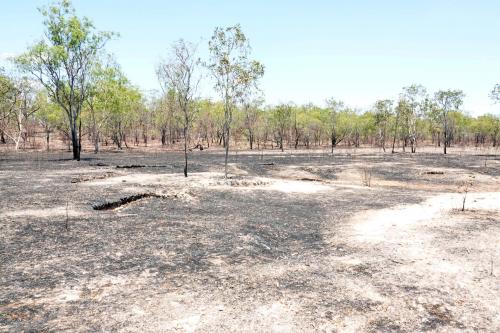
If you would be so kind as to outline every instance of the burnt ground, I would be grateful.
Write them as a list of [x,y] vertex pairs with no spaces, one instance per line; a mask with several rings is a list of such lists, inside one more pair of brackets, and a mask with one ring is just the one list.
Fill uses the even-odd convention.
[[[230,180],[221,178],[223,156],[221,150],[194,152],[190,155],[190,177],[183,178],[181,153],[108,152],[97,155],[85,154],[81,162],[70,161],[68,153],[1,154],[0,161],[0,331],[35,331],[206,332],[308,332],[355,332],[474,331],[496,332],[500,330],[500,156],[494,152],[453,152],[445,157],[436,152],[386,154],[368,149],[336,151],[332,157],[325,151],[254,152],[242,151],[231,154]],[[471,181],[464,212],[457,209],[462,205],[461,183]]]

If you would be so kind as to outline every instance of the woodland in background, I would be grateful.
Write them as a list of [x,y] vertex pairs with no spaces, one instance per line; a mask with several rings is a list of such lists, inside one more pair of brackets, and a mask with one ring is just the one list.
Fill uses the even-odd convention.
[[[264,66],[248,58],[250,47],[239,25],[226,28],[216,28],[209,44],[210,59],[206,61],[196,60],[196,46],[180,40],[172,45],[171,58],[156,65],[162,93],[155,96],[147,96],[131,83],[115,61],[105,51],[104,45],[115,34],[96,31],[89,19],[77,17],[70,2],[65,0],[41,10],[46,28],[45,39],[29,48],[27,52],[13,60],[14,68],[10,73],[0,70],[0,145],[12,145],[17,149],[34,148],[36,136],[44,136],[46,150],[50,150],[53,138],[64,140],[73,151],[74,158],[78,159],[84,142],[92,143],[96,154],[102,146],[114,146],[119,149],[135,146],[146,146],[157,140],[166,148],[184,141],[185,151],[196,148],[247,144],[249,149],[291,149],[330,146],[332,150],[339,145],[354,147],[369,145],[393,151],[397,147],[413,152],[417,151],[419,145],[431,144],[445,148],[455,145],[482,146],[486,145],[497,146],[500,135],[500,116],[489,114],[473,117],[460,110],[465,95],[460,90],[446,90],[430,93],[422,85],[413,85],[403,88],[398,100],[378,100],[367,110],[354,109],[337,100],[327,99],[327,106],[284,104],[272,106],[266,104],[257,86],[258,80],[264,73]],[[196,88],[202,77],[201,70],[209,71],[222,100],[200,99]],[[500,101],[500,86],[496,85],[489,96],[496,102]]]
[[[500,135],[500,117],[489,114],[473,117],[454,108],[447,113],[447,135],[444,139],[443,112],[435,102],[425,97],[416,106],[409,102],[407,95],[403,93],[400,100],[395,103],[389,100],[377,101],[372,109],[363,111],[350,108],[338,101],[328,100],[329,107],[323,108],[311,104],[299,106],[292,104],[264,106],[260,99],[236,107],[233,118],[233,139],[236,144],[246,144],[249,149],[296,148],[340,145],[358,147],[365,144],[372,146],[391,149],[395,138],[395,145],[410,150],[420,144],[447,145],[464,145],[475,146],[486,145],[497,146]],[[119,149],[132,146],[147,146],[152,141],[160,141],[162,146],[168,147],[182,142],[184,125],[174,90],[153,98],[145,98],[136,87],[132,86],[120,72],[112,72],[100,86],[101,97],[91,99],[84,108],[78,120],[82,141],[87,141],[93,145],[96,153],[100,146],[114,146]],[[51,139],[56,138],[71,144],[71,135],[67,117],[58,105],[50,101],[43,89],[38,89],[35,84],[26,78],[14,78],[2,73],[0,80],[2,94],[0,113],[0,144],[12,144],[17,149],[33,148],[36,136],[45,138],[45,148],[49,151]],[[195,99],[191,105],[194,115],[188,140],[188,148],[200,147],[223,146],[224,107],[222,102],[205,99]]]

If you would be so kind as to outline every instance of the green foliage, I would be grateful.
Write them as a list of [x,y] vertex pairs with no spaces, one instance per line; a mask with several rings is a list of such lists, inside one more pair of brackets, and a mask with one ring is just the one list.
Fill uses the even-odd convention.
[[36,77],[46,88],[50,97],[57,102],[68,112],[74,108],[81,107],[86,96],[88,85],[86,78],[99,52],[107,41],[114,35],[108,32],[95,32],[92,22],[87,18],[81,18],[77,17],[70,1],[64,0],[39,10],[45,19],[44,23],[46,30],[43,39],[29,48],[27,52],[16,59],[16,63],[24,70]]
[[64,112],[58,104],[52,102],[48,96],[46,91],[43,90],[38,93],[37,98],[37,102],[39,109],[36,113],[36,118],[41,124],[45,129],[46,131],[50,132],[55,129],[62,130],[67,128],[66,116],[65,118]]
[[237,25],[224,28],[217,27],[214,32],[209,42],[210,60],[206,65],[215,80],[215,88],[220,93],[223,100],[228,105],[233,106],[241,100],[246,94],[248,90],[255,86],[257,82],[264,74],[264,66],[258,61],[249,59],[250,47],[247,39],[241,29],[241,25]]
[[44,38],[29,48],[27,52],[17,57],[16,63],[22,70],[29,73],[43,85],[51,99],[57,103],[67,113],[71,132],[74,159],[79,160],[80,156],[79,128],[77,124],[85,101],[89,92],[89,78],[93,65],[97,60],[99,53],[113,34],[108,32],[96,32],[92,22],[84,17],[79,19],[69,0],[61,0],[39,10],[43,16],[45,29]]
[[215,89],[219,92],[224,103],[224,125],[223,134],[226,151],[225,156],[225,176],[227,179],[227,165],[229,150],[229,141],[230,129],[232,121],[232,112],[237,103],[244,101],[247,97],[250,91],[257,88],[257,83],[264,73],[264,67],[260,62],[249,59],[250,46],[246,37],[242,31],[240,25],[224,28],[217,27],[214,32],[209,42],[210,59],[206,65],[212,76],[215,80]]

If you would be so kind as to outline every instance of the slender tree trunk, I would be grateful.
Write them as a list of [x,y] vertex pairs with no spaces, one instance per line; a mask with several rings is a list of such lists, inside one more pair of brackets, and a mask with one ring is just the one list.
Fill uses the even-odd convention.
[[82,142],[81,138],[82,134],[82,128],[81,130],[82,125],[81,118],[79,120],[78,140],[78,144],[79,154],[81,153],[82,146]]
[[249,142],[249,146],[250,150],[253,150],[254,136],[253,131],[251,126],[248,126]]
[[188,129],[186,124],[183,129],[184,139],[184,155],[185,159],[184,170],[184,176],[186,177],[188,176],[187,172],[188,168],[188,164],[187,147],[187,133]]
[[162,128],[161,131],[161,138],[162,146],[165,146],[167,141],[166,135],[166,131],[167,132],[165,128]]
[[334,151],[334,147],[336,147],[338,142],[337,141],[337,137],[336,132],[332,131],[331,136],[331,153],[333,154]]
[[390,153],[395,153],[395,145],[397,133],[398,131],[399,116],[400,115],[396,116],[396,120],[394,133],[392,147],[392,152]]
[[448,140],[446,130],[444,132],[444,145],[443,143],[444,150],[444,154],[447,154],[447,148],[448,142],[447,142]]
[[48,152],[50,149],[50,145],[49,147],[50,141],[50,130],[46,130],[46,151]]
[[91,106],[92,123],[92,128],[94,147],[94,152],[96,155],[99,151],[99,133],[96,120],[94,111],[92,107]]
[[96,155],[99,151],[99,142],[100,138],[99,131],[98,132],[95,128],[94,133],[94,152]]
[[224,131],[225,133],[225,137],[224,141],[225,145],[225,170],[224,168],[225,177],[227,180],[228,170],[228,163],[229,145],[229,134],[230,136],[229,124],[226,123],[224,126],[225,127]]
[[225,179],[229,178],[228,177],[228,158],[229,154],[230,134],[230,125],[232,120],[231,107],[230,102],[227,98],[225,101],[225,118],[223,131],[224,133],[223,138],[224,136],[225,154],[225,165],[224,169]]
[[76,128],[76,124],[74,124],[72,129],[71,130],[71,139],[73,155],[73,159],[79,161],[80,159],[80,151],[78,141],[78,132]]
[[71,139],[73,155],[73,159],[79,161],[80,161],[80,151],[78,137],[77,116],[76,112],[72,111],[71,111],[70,115],[71,119]]
[[444,132],[443,130],[444,138],[443,146],[444,148],[444,154],[447,154],[448,136],[447,116],[445,113],[444,118]]

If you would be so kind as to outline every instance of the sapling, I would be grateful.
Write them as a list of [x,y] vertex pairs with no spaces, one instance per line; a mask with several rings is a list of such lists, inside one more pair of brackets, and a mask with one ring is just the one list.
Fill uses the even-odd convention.
[[66,215],[65,228],[67,232],[69,228],[69,220],[68,205],[69,204],[67,200],[66,202]]
[[370,187],[371,185],[371,175],[372,177],[371,169],[366,167],[365,166],[362,170],[362,181],[364,186]]
[[473,185],[471,177],[469,177],[469,179],[462,181],[459,186],[459,190],[462,194],[463,193],[462,203],[462,207],[461,211],[465,211],[465,206],[467,195],[467,194],[472,186]]

